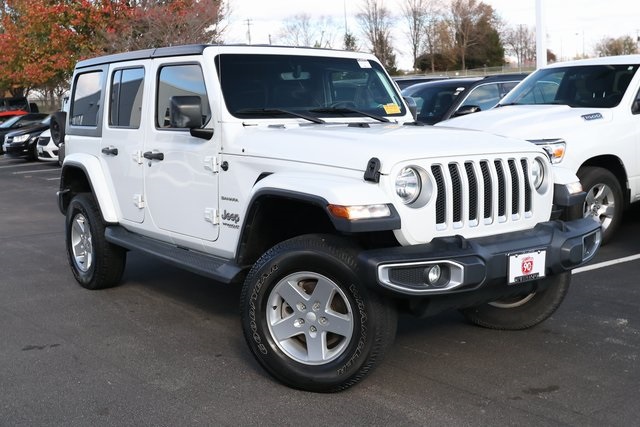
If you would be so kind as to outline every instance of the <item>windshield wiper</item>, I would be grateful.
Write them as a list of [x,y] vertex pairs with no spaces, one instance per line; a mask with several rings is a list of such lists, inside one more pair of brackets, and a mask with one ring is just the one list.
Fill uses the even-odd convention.
[[323,124],[326,122],[319,118],[309,115],[285,109],[275,108],[246,108],[235,111],[236,114],[243,114],[265,116],[281,115],[283,114],[292,116],[304,119],[312,122],[318,124]]
[[390,122],[390,120],[384,117],[356,109],[340,107],[326,107],[324,108],[318,108],[309,110],[310,112],[319,113],[331,113],[342,114],[342,115],[350,113],[354,113],[377,120],[381,122]]

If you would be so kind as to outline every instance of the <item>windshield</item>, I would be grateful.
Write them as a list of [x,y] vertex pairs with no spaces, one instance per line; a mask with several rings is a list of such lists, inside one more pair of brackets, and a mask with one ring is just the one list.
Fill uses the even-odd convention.
[[612,108],[619,104],[631,80],[638,69],[638,65],[593,65],[589,66],[573,66],[543,69],[537,71],[511,92],[498,105],[553,104],[567,105],[571,107],[583,107]]
[[10,118],[2,123],[1,125],[0,123],[0,128],[9,128],[13,125],[19,120],[21,119],[21,116],[16,116],[11,118]]
[[405,112],[404,105],[393,84],[377,62],[361,59],[314,56],[242,54],[222,54],[217,57],[216,62],[224,99],[230,113],[239,118],[299,117],[303,115],[315,117],[364,117],[379,118],[385,116],[403,116]]

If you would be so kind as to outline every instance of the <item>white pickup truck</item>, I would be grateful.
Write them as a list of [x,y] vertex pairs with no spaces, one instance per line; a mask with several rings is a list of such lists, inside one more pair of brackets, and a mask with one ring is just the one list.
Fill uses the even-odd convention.
[[568,168],[578,175],[587,195],[581,214],[601,221],[604,243],[610,240],[619,224],[626,206],[640,199],[640,72],[640,55],[607,57],[552,64],[533,73],[507,95],[494,109],[442,122],[438,126],[477,129],[527,140],[545,148],[551,154],[553,163]]
[[224,284],[241,286],[241,322],[248,346],[265,369],[285,384],[305,390],[338,391],[355,384],[371,370],[395,336],[396,316],[399,310],[421,316],[458,308],[474,323],[491,328],[527,329],[549,317],[561,303],[570,285],[571,269],[591,259],[599,246],[600,226],[586,218],[563,222],[553,218],[554,213],[583,200],[584,194],[574,173],[553,169],[546,151],[526,142],[474,131],[447,130],[418,125],[394,84],[374,55],[354,52],[281,47],[192,45],[145,50],[89,59],[76,64],[68,112],[56,113],[51,136],[66,143],[58,197],[60,210],[66,217],[66,246],[70,267],[77,281],[88,290],[118,285],[122,278],[128,250],[141,251]]

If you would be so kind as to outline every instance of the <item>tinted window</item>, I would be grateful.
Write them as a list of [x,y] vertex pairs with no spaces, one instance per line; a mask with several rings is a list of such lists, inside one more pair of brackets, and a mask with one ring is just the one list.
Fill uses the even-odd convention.
[[500,93],[498,83],[493,83],[489,84],[484,84],[472,89],[465,101],[459,106],[461,107],[469,105],[478,106],[482,111],[487,110],[495,106],[500,99]]
[[98,120],[99,104],[101,96],[102,80],[103,71],[96,71],[77,75],[70,113],[70,124],[76,126],[87,126],[96,127]]
[[202,72],[199,66],[194,64],[176,65],[165,66],[160,69],[159,76],[156,110],[156,126],[162,128],[170,128],[170,110],[171,98],[175,96],[196,96],[200,97],[203,117],[203,123],[207,123],[211,116],[211,112]]
[[114,71],[111,89],[109,124],[113,126],[134,128],[138,128],[140,125],[144,77],[144,69],[141,67]]
[[506,104],[559,104],[574,107],[592,107],[611,108],[618,105],[628,87],[631,80],[638,69],[638,65],[590,65],[588,66],[571,66],[538,70],[524,81],[522,85],[510,92],[501,103]]
[[404,115],[404,106],[393,84],[378,63],[364,59],[286,55],[225,54],[218,57],[217,64],[224,100],[231,114],[239,118],[260,117],[275,117],[284,110],[324,117],[363,115],[355,110],[377,115]]

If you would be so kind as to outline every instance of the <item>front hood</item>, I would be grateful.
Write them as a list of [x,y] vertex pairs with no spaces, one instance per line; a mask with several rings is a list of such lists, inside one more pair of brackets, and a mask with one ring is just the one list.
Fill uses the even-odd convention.
[[493,133],[499,135],[508,136],[523,139],[537,139],[562,137],[566,131],[588,126],[598,127],[612,121],[613,113],[611,109],[584,108],[574,108],[564,105],[518,105],[495,108],[487,111],[454,118],[437,124],[440,127],[475,129]]
[[271,158],[364,171],[370,159],[376,156],[381,162],[380,173],[387,174],[396,163],[427,158],[434,159],[441,157],[449,159],[456,156],[487,155],[507,153],[537,152],[541,151],[529,143],[523,141],[471,130],[438,128],[431,126],[417,126],[383,123],[371,123],[363,127],[355,125],[340,124],[306,125],[291,124],[274,126],[245,126],[228,154],[236,150],[244,155]]
[[29,126],[23,127],[18,130],[15,130],[7,134],[7,137],[13,137],[23,135],[25,134],[40,133],[49,128],[49,125],[38,124],[34,124]]

